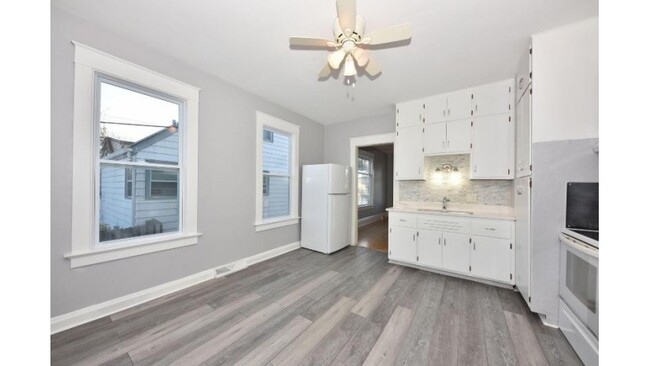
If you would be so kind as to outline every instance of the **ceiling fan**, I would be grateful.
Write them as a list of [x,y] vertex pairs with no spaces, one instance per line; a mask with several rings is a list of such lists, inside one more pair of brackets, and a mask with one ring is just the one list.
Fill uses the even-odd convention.
[[304,47],[326,48],[332,50],[327,59],[327,63],[319,73],[319,78],[326,78],[330,76],[333,70],[337,70],[344,63],[343,74],[347,77],[351,77],[357,74],[357,67],[362,69],[371,76],[375,76],[381,73],[381,66],[369,54],[369,46],[381,45],[411,39],[411,24],[402,24],[389,27],[365,34],[365,19],[356,13],[356,0],[337,0],[337,17],[334,22],[333,31],[335,37],[333,41],[318,38],[290,37],[289,41],[291,46]]

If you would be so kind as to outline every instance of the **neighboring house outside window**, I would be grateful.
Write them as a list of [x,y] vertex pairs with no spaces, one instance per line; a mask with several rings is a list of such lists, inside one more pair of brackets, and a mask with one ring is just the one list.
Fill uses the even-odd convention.
[[361,151],[357,160],[357,177],[358,191],[357,189],[358,197],[357,201],[359,207],[364,207],[373,205],[373,158],[371,154],[367,154]]
[[[88,265],[197,243],[199,235],[196,230],[197,168],[198,89],[75,42],[75,64],[74,143],[75,157],[73,175],[73,247],[70,255],[72,267]],[[86,191],[95,197],[95,203],[87,200]],[[89,184],[93,175],[98,179],[99,185]],[[94,128],[89,128],[88,120],[94,121]],[[94,172],[87,167],[97,166]]]
[[256,219],[256,230],[259,231],[287,225],[296,224],[298,220],[298,164],[299,126],[290,123],[262,113],[258,111],[257,118],[257,170]]

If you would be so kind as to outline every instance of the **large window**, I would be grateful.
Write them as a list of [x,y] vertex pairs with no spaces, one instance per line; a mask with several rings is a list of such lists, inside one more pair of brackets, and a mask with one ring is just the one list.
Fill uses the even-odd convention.
[[70,258],[73,267],[82,266],[197,243],[199,235],[196,231],[196,205],[198,101],[198,89],[75,42],[74,158],[73,185],[73,243]]
[[298,153],[299,127],[290,123],[262,113],[258,112],[257,117],[257,164],[256,225],[258,231],[297,223],[298,173]]
[[357,201],[359,207],[371,206],[373,203],[373,160],[371,156],[359,153],[360,155],[357,160],[357,180],[358,190],[357,188],[358,197]]

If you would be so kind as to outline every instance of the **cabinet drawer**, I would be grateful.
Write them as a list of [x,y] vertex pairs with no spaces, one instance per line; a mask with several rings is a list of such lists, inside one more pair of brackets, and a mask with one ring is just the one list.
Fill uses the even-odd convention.
[[448,219],[432,216],[418,216],[418,228],[426,230],[433,230],[449,232],[463,233],[465,234],[469,232],[469,222],[461,220]]
[[417,228],[417,215],[412,214],[396,213],[390,213],[389,218],[389,224],[392,226],[408,227],[413,228]]
[[511,238],[511,228],[512,224],[510,221],[496,220],[478,220],[471,223],[471,234],[474,235],[508,239]]

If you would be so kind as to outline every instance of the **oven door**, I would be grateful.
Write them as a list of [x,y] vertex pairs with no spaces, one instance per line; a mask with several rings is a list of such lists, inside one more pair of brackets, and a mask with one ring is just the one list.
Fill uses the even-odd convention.
[[571,310],[587,327],[598,339],[598,249],[591,246],[583,242],[560,233],[561,251],[560,296]]

